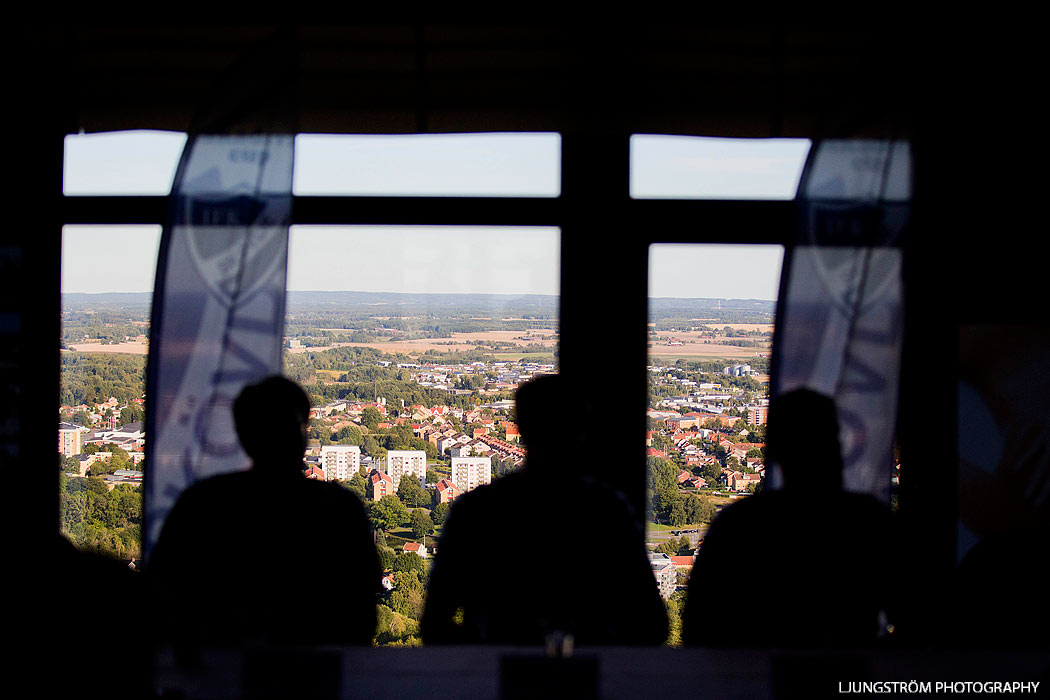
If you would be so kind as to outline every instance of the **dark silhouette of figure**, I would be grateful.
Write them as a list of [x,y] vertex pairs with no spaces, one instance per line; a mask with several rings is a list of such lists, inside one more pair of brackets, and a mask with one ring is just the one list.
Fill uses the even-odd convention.
[[890,510],[871,496],[842,492],[842,468],[836,407],[830,398],[808,390],[797,390],[772,399],[767,432],[767,456],[782,467],[783,490],[767,489],[723,509],[713,521],[694,562],[683,620],[683,642],[689,646],[746,646],[800,648],[869,646],[887,631],[896,553],[892,541]]
[[421,631],[425,643],[470,643],[539,645],[569,634],[577,645],[661,645],[667,636],[667,617],[645,550],[644,539],[630,506],[617,492],[593,479],[579,475],[574,463],[590,457],[573,449],[563,434],[572,429],[561,422],[558,409],[567,405],[562,377],[550,374],[523,385],[516,395],[517,422],[527,453],[525,467],[457,498],[450,512],[431,574]]
[[254,464],[248,471],[220,475],[195,483],[183,493],[166,520],[146,569],[154,588],[159,634],[178,649],[191,650],[204,646],[319,643],[370,644],[376,628],[375,594],[379,591],[380,569],[369,522],[357,496],[337,484],[306,479],[302,471],[310,402],[298,385],[282,377],[271,377],[245,388],[232,405],[238,438]]
[[43,684],[43,694],[49,697],[111,698],[115,700],[151,697],[150,656],[145,646],[129,642],[129,624],[138,617],[136,612],[97,605],[101,601],[137,602],[143,599],[142,576],[129,568],[125,561],[78,549],[65,537],[56,533],[48,551],[50,567],[38,570],[41,575],[31,588],[34,597],[47,602],[46,609],[34,614],[25,636],[19,635],[19,647],[32,651],[31,656],[37,657],[41,648],[49,648],[54,639],[66,639],[73,629],[90,627],[91,648],[118,651],[121,666],[119,678],[116,682],[112,674],[98,673],[98,658],[92,653],[63,654],[58,665],[51,656],[38,660],[50,663],[24,676],[38,678]]

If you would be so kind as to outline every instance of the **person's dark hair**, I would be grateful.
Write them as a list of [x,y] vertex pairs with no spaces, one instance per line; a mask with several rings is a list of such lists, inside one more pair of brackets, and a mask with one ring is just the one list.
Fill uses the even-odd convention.
[[305,447],[303,428],[309,421],[310,402],[304,391],[294,382],[281,376],[271,376],[257,383],[245,386],[233,403],[233,416],[237,434],[245,451],[255,462],[294,458],[301,458]]
[[542,375],[523,384],[516,390],[515,399],[516,419],[522,441],[528,448],[534,447],[553,435],[557,434],[562,426],[558,416],[557,409],[564,405],[565,391],[563,386],[564,382],[560,375]]
[[805,485],[809,487],[841,487],[841,476],[843,465],[838,434],[839,428],[837,409],[832,398],[808,389],[797,389],[771,399],[767,432],[767,457],[780,465],[786,486]]

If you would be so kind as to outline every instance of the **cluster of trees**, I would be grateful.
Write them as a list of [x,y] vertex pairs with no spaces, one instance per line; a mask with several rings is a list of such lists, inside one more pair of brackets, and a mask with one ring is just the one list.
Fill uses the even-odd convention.
[[145,391],[145,368],[146,360],[145,356],[111,353],[80,353],[73,352],[61,354],[61,385],[59,403],[65,405],[100,403],[114,396],[123,404],[130,404],[133,399],[142,398]]
[[374,640],[376,644],[386,646],[417,646],[421,643],[419,637],[419,622],[424,608],[428,573],[427,563],[415,553],[397,552],[387,544],[387,538],[383,532],[377,531],[376,544],[383,570],[393,572],[393,589],[382,594],[377,607],[377,632]]
[[[100,476],[124,469],[136,469],[134,462],[127,451],[113,443],[106,443],[102,445],[87,445],[83,447],[81,454],[95,454],[99,452],[108,452],[112,455],[107,462],[99,460],[92,463],[89,469],[92,476]],[[79,464],[75,457],[63,459],[63,466],[66,471],[77,471]]]
[[649,519],[654,522],[680,527],[689,524],[698,524],[709,522],[718,510],[710,498],[698,494],[684,492],[678,487],[677,476],[680,468],[671,461],[657,457],[648,457]]
[[747,339],[724,339],[719,341],[720,344],[737,347],[763,347],[767,344],[762,341]]
[[[378,626],[375,642],[380,645],[395,646],[413,646],[419,644],[419,622],[423,609],[428,571],[428,564],[416,554],[398,551],[387,542],[396,540],[391,532],[408,527],[413,541],[421,541],[435,533],[436,527],[444,524],[449,512],[449,504],[440,502],[428,509],[419,506],[429,505],[430,498],[414,478],[402,478],[397,494],[386,495],[378,501],[368,501],[366,507],[376,535],[377,552],[384,572],[393,572],[394,588],[382,594],[378,608]],[[356,491],[352,481],[343,484]]]
[[[388,450],[423,450],[429,460],[437,457],[437,449],[434,444],[421,438],[415,437],[410,426],[403,424],[379,431],[365,433],[355,425],[347,425],[333,432],[327,423],[320,419],[311,419],[308,437],[319,441],[320,445],[356,445],[361,447],[362,452],[376,459],[385,458]],[[362,420],[366,428],[371,424],[373,431],[380,421],[373,416],[362,415]],[[376,416],[380,415],[372,409]],[[367,408],[364,414],[369,413]]]
[[118,485],[110,492],[101,477],[73,477],[60,473],[60,500],[62,530],[66,537],[79,549],[121,559],[141,556],[142,495],[140,488],[128,485]]
[[[687,592],[683,589],[677,591],[669,598],[665,602],[669,624],[669,633],[666,645],[672,647],[682,647],[682,620]],[[680,580],[679,584],[684,585],[685,581]]]
[[[420,386],[412,380],[410,372],[397,367],[396,363],[416,362],[411,358],[400,353],[390,354],[382,353],[373,348],[353,347],[339,347],[326,350],[293,354],[285,351],[284,360],[284,374],[304,387],[314,405],[322,405],[339,399],[373,401],[377,393],[396,406],[402,401],[407,405],[419,404],[428,406],[445,404],[465,409],[472,407],[471,397],[454,395],[442,390]],[[493,359],[478,349],[465,352],[439,353],[433,350],[425,352],[420,361],[438,363],[467,363],[477,361],[489,361]],[[325,381],[318,371],[341,371],[337,382]],[[389,367],[379,366],[380,361],[391,362]],[[481,388],[472,386],[463,388]]]
[[99,340],[103,344],[115,344],[129,341],[141,335],[148,335],[147,327],[134,325],[129,323],[107,324],[94,323],[90,325],[70,325],[64,324],[61,341],[61,346],[66,349],[71,345],[92,340]]
[[772,301],[732,299],[716,299],[650,298],[649,303],[649,321],[658,327],[675,328],[687,328],[697,325],[698,321],[715,324],[763,323],[768,324],[773,322],[776,304]]
[[692,543],[687,535],[683,535],[679,540],[672,537],[665,540],[655,547],[654,551],[665,554],[668,556],[684,556],[691,555],[693,551]]
[[123,342],[140,335],[148,335],[148,323],[150,315],[149,303],[130,299],[117,303],[102,301],[95,299],[88,301],[81,295],[66,295],[63,302],[61,343],[63,347],[89,339],[100,340],[104,344]]

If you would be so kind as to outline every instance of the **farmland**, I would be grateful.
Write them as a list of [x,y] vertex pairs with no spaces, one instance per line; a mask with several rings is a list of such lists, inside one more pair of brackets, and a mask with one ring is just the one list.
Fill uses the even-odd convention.
[[107,343],[93,342],[71,344],[68,349],[78,352],[91,353],[113,353],[143,355],[148,354],[148,341],[129,341],[131,342]]
[[[444,352],[478,349],[502,352],[505,347],[506,352],[517,356],[522,354],[522,347],[544,352],[549,355],[558,344],[554,329],[541,329],[534,331],[486,331],[462,333],[452,332],[448,338],[422,338],[407,340],[399,340],[395,337],[378,339],[374,342],[333,342],[329,347],[369,347],[386,353],[417,356],[429,351]],[[298,347],[288,350],[295,355],[310,351],[315,351],[319,348]]]

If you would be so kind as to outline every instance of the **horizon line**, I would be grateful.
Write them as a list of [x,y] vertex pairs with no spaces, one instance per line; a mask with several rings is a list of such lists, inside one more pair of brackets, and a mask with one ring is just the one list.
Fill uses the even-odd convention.
[[[286,290],[286,294],[299,293],[324,294],[355,293],[364,294],[379,294],[413,296],[439,295],[444,296],[506,296],[510,297],[533,296],[559,298],[561,294],[531,292],[408,292],[358,290]],[[657,297],[649,296],[648,300],[723,301],[752,301],[768,303],[775,303],[777,299],[765,299],[754,297],[693,297],[665,296]],[[113,295],[152,295],[154,291],[121,291],[95,292],[63,291],[61,296],[74,295],[92,296]]]

